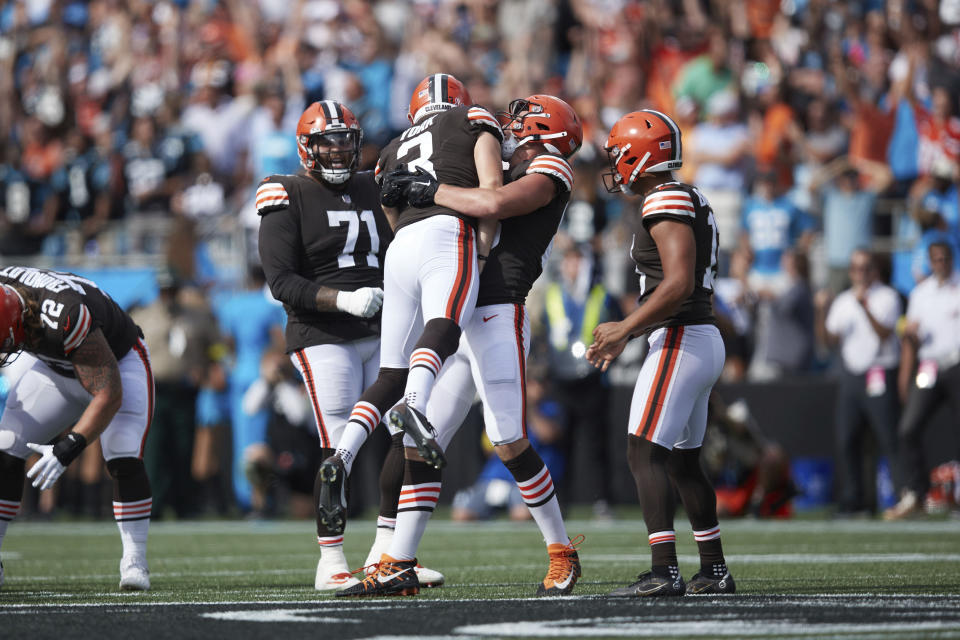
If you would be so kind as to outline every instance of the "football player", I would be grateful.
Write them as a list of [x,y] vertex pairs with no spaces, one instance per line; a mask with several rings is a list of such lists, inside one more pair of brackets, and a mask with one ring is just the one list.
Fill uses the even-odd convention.
[[[361,445],[391,407],[403,400],[389,415],[390,423],[411,433],[420,452],[434,468],[444,465],[442,450],[435,441],[435,432],[424,415],[434,381],[445,360],[457,350],[462,328],[472,315],[478,291],[477,219],[440,205],[409,206],[396,191],[381,191],[381,203],[394,224],[395,236],[386,254],[383,312],[380,371],[376,381],[363,393],[353,409],[335,454],[321,464],[320,518],[333,530],[341,530],[346,504],[342,487]],[[456,186],[496,188],[502,184],[501,148],[502,133],[496,119],[483,107],[473,106],[465,86],[449,74],[434,74],[424,79],[414,91],[407,114],[412,126],[383,149],[375,171],[380,178],[402,165]],[[404,478],[404,484],[430,485],[426,477]],[[492,233],[479,241],[492,242]],[[486,258],[486,249],[481,249],[479,257]]]
[[[625,115],[613,126],[606,143],[612,169],[604,175],[608,190],[641,196],[641,206],[635,224],[631,253],[639,279],[639,307],[622,321],[598,324],[586,358],[604,371],[633,337],[645,335],[650,347],[637,381],[631,405],[627,441],[627,456],[641,502],[652,556],[652,569],[639,575],[635,582],[609,594],[620,597],[677,596],[689,593],[733,593],[736,586],[725,564],[716,512],[716,495],[699,462],[707,418],[708,398],[724,364],[724,348],[712,311],[712,291],[717,272],[718,231],[710,203],[696,187],[675,181],[672,171],[682,166],[681,130],[670,117],[658,111],[642,110]],[[679,572],[673,527],[674,487],[682,499],[699,549],[701,568],[686,586]]]
[[88,444],[99,438],[103,455],[114,484],[113,512],[120,531],[123,551],[120,566],[120,589],[147,590],[150,586],[146,549],[152,502],[151,490],[142,457],[154,407],[154,383],[148,351],[139,328],[125,312],[92,281],[72,274],[10,265],[0,270],[0,364],[8,364],[21,351],[36,357],[22,375],[13,381],[0,422],[0,542],[20,507],[26,458],[34,451],[41,457],[25,474],[36,488],[48,490]]
[[[364,389],[374,381],[380,362],[380,309],[383,296],[383,259],[393,234],[379,203],[379,189],[371,171],[357,172],[363,133],[354,113],[338,102],[327,100],[311,104],[303,113],[296,128],[296,144],[305,175],[276,175],[265,178],[257,190],[256,205],[261,218],[258,248],[271,291],[287,311],[286,341],[291,360],[302,376],[311,402],[324,458],[331,456],[341,440],[350,411]],[[376,539],[364,566],[375,564],[392,536],[402,478],[402,432],[397,428],[380,476],[381,506]],[[343,521],[335,529],[317,513],[317,537],[321,552],[315,579],[316,590],[336,589],[358,583],[347,565],[343,550]],[[420,567],[422,580],[432,584],[441,584],[444,576]],[[321,504],[323,487],[318,473],[314,494],[315,504]]]
[[[550,570],[535,592],[539,595],[565,595],[571,592],[581,572],[576,546],[568,538],[549,470],[526,437],[525,371],[530,339],[529,319],[524,306],[527,294],[539,276],[570,196],[574,176],[568,161],[582,143],[582,127],[574,110],[565,101],[549,95],[535,95],[511,102],[505,121],[504,158],[509,160],[508,183],[498,189],[469,189],[441,183],[428,174],[395,170],[385,178],[385,193],[400,184],[409,203],[416,207],[441,206],[485,218],[502,219],[498,242],[491,251],[481,276],[476,312],[465,326],[460,348],[440,374],[427,408],[427,419],[438,431],[437,441],[444,450],[458,429],[478,392],[482,401],[487,434],[501,460],[514,477],[523,498],[546,540]],[[340,596],[373,596],[417,593],[414,556],[440,491],[440,471],[431,467],[418,453],[412,439],[406,439],[406,467],[394,538],[382,562],[379,575],[370,576],[360,584],[336,593]]]

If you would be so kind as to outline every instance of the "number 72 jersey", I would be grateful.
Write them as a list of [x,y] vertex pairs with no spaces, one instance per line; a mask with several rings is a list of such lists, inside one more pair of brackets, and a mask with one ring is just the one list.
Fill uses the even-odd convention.
[[690,225],[694,233],[695,249],[694,290],[673,316],[649,328],[650,332],[659,327],[701,324],[715,324],[712,306],[713,285],[717,275],[718,249],[718,232],[713,212],[707,200],[696,187],[678,182],[670,182],[660,185],[645,195],[640,214],[635,221],[631,256],[635,262],[640,286],[640,305],[646,301],[664,277],[661,256],[649,230],[657,221],[668,220]]
[[315,298],[320,286],[346,291],[383,286],[383,261],[386,249],[393,236],[379,203],[379,189],[370,171],[356,173],[339,189],[332,188],[310,177],[298,175],[275,175],[262,180],[257,192],[256,206],[261,218],[259,234],[259,250],[264,271],[273,296],[283,303],[288,316],[286,334],[288,351],[318,344],[346,342],[379,335],[379,315],[365,319],[337,311],[317,312]]

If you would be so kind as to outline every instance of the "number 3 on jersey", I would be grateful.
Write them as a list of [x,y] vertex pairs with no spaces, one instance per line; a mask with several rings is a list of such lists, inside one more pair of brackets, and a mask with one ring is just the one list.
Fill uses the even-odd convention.
[[412,151],[416,148],[419,152],[417,157],[411,160],[406,160],[409,171],[414,172],[419,168],[423,169],[435,178],[437,177],[431,159],[433,151],[432,131],[427,131],[408,140],[401,144],[397,150],[397,159],[401,161],[410,156]]
[[361,221],[365,224],[370,240],[370,250],[366,255],[366,262],[367,266],[379,268],[379,238],[375,219],[372,210],[364,210],[360,212],[353,210],[327,210],[328,220],[331,227],[339,227],[347,223],[347,233],[345,243],[342,251],[338,256],[338,267],[342,269],[358,266],[354,252],[359,234]]

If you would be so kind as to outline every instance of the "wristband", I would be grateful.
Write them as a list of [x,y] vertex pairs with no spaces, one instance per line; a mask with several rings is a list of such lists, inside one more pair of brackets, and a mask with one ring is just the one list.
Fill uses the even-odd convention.
[[82,435],[72,431],[53,444],[52,453],[65,468],[82,453],[87,444],[86,438]]

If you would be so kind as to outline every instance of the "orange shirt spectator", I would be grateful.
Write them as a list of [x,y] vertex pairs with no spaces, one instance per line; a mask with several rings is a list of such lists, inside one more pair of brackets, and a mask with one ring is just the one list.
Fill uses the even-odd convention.
[[891,110],[886,110],[871,103],[863,101],[858,101],[853,108],[849,146],[849,156],[853,159],[859,160],[863,159],[875,162],[886,162],[886,155],[895,120],[895,112]]

